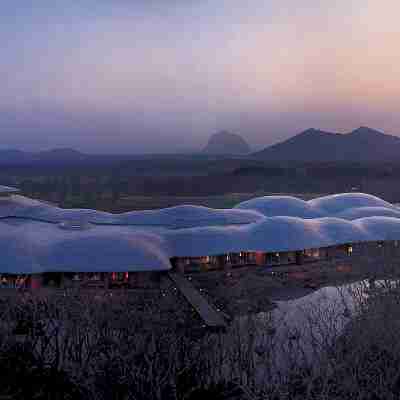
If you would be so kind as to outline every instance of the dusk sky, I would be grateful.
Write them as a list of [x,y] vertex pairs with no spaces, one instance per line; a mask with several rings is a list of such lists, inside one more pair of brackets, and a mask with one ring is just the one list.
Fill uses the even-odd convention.
[[202,147],[214,131],[231,130],[242,135],[256,149],[275,143],[310,127],[346,133],[364,124],[393,134],[400,134],[400,115],[397,111],[400,95],[400,30],[399,26],[400,4],[399,0],[270,0],[113,0],[39,0],[16,0],[4,2],[0,15],[0,38],[2,42],[0,108],[1,148],[36,150],[57,147],[70,147],[89,152],[178,152]]

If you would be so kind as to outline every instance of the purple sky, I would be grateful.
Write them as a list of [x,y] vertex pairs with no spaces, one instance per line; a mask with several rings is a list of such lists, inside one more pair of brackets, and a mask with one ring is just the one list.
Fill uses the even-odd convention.
[[257,149],[287,138],[309,127],[345,132],[364,124],[399,135],[400,117],[396,109],[400,99],[400,64],[398,16],[400,12],[400,3],[396,0],[297,0],[268,1],[264,0],[162,0],[114,0],[61,1],[57,0],[16,0],[2,5],[0,38],[2,43],[0,109],[1,148],[17,148],[33,150],[67,146],[90,152],[178,152],[202,147],[211,133],[220,130],[231,130],[242,135]]

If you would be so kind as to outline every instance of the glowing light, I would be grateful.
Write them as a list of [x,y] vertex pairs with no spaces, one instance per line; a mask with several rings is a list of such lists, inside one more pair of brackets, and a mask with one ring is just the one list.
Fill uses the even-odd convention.
[[350,246],[348,248],[348,253],[350,256],[353,252],[353,248],[354,247]]

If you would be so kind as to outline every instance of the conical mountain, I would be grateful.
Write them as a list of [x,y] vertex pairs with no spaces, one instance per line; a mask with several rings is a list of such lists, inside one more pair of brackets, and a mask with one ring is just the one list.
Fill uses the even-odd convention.
[[206,146],[203,150],[203,153],[209,154],[220,155],[238,155],[247,154],[251,152],[250,146],[240,135],[225,131],[221,131],[212,135],[209,140]]

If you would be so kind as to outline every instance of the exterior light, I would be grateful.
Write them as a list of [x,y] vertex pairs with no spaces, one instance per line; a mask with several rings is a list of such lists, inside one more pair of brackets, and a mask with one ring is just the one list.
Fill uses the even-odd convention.
[[350,246],[348,248],[348,253],[350,256],[353,252],[353,248],[354,247]]

